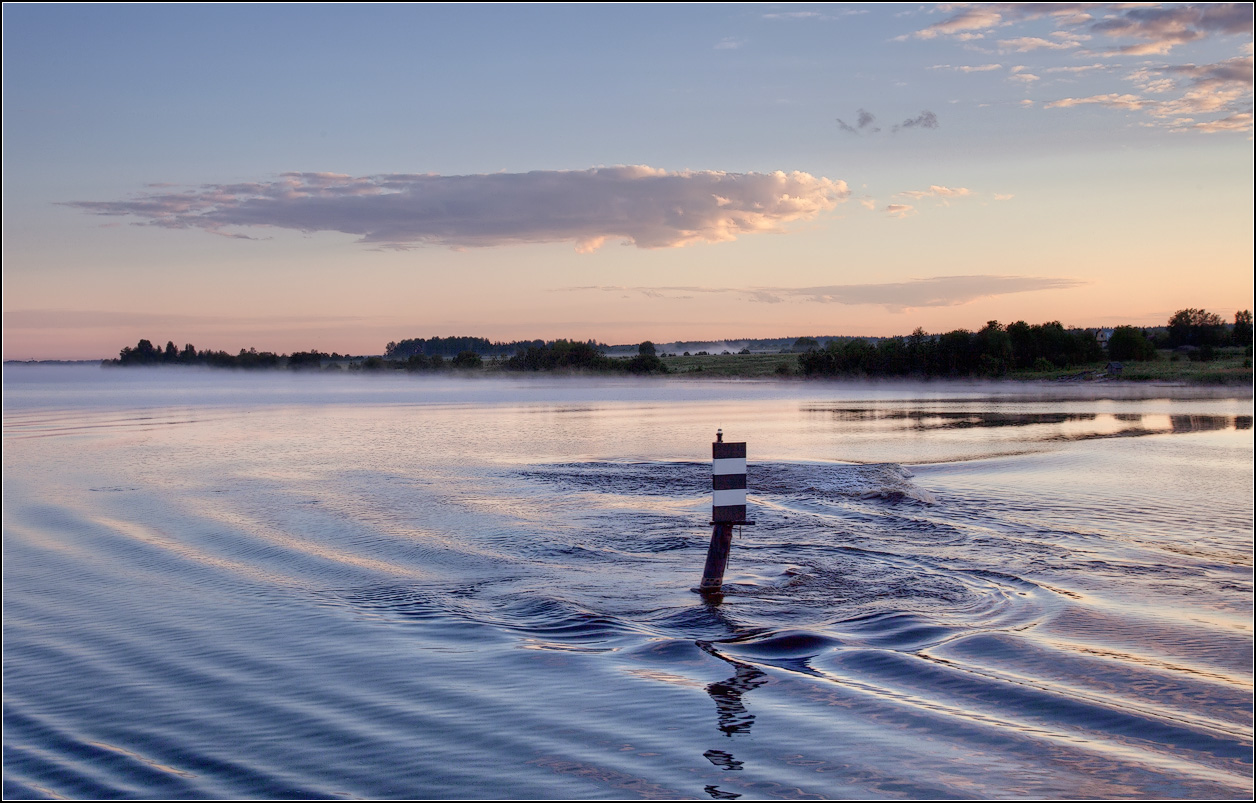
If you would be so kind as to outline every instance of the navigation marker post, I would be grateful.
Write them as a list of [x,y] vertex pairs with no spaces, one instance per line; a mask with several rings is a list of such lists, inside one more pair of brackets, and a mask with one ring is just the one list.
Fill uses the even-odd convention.
[[717,432],[716,441],[712,443],[712,482],[713,496],[712,519],[713,530],[702,579],[697,592],[704,594],[720,593],[730,550],[734,526],[752,525],[756,522],[746,520],[746,442],[724,443],[722,429]]

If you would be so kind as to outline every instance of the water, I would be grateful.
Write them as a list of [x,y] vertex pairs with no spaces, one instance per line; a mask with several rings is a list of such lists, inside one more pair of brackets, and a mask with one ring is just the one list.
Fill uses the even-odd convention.
[[[141,798],[915,798],[960,797],[1248,798],[1252,797],[1252,398],[1247,389],[1214,392],[1156,387],[448,379],[13,366],[4,368],[4,792],[6,797]],[[706,604],[695,594],[709,537],[710,442],[717,427],[748,444],[751,517],[758,521],[735,538],[723,601]]]

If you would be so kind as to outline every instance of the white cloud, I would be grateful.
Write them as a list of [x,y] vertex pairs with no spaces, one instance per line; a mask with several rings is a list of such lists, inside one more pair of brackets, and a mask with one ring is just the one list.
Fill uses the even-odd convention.
[[811,11],[794,11],[792,12],[782,12],[766,13],[761,15],[763,19],[803,20],[821,18],[825,16],[819,12]]
[[967,65],[960,65],[956,66],[948,65],[935,65],[930,67],[931,70],[951,70],[966,73],[983,72],[994,71],[1002,69],[1002,64],[991,63],[990,64],[978,65],[973,66]]
[[933,197],[945,199],[956,199],[972,196],[972,191],[967,188],[953,188],[937,185],[931,185],[928,190],[918,191],[905,191],[897,194],[912,198],[917,200],[929,197]]
[[1059,50],[1065,50],[1079,47],[1080,43],[1074,40],[1055,42],[1037,37],[1020,37],[1015,39],[1003,40],[998,41],[999,48],[1006,51],[1021,52],[1027,52],[1040,49]]
[[1132,110],[1139,110],[1147,107],[1156,102],[1146,100],[1134,95],[1110,93],[1082,98],[1066,98],[1046,103],[1044,108],[1066,108],[1075,106],[1092,104],[1121,109]]
[[1239,132],[1252,130],[1253,114],[1248,112],[1234,114],[1218,120],[1192,124],[1189,128],[1206,133],[1214,133],[1230,131]]
[[1043,72],[1050,73],[1082,73],[1097,70],[1102,70],[1109,69],[1110,65],[1098,63],[1092,65],[1072,66],[1065,66],[1049,67],[1043,70]]
[[327,173],[284,173],[276,181],[226,185],[205,185],[185,192],[149,194],[125,201],[75,201],[64,204],[99,215],[136,217],[145,225],[228,233],[230,228],[280,228],[309,232],[332,231],[358,235],[361,242],[394,249],[436,244],[453,248],[570,241],[581,251],[593,251],[609,240],[619,240],[646,249],[735,240],[741,234],[782,231],[785,223],[810,219],[844,201],[850,193],[845,183],[800,172],[730,173],[711,171],[670,171],[643,166],[617,166],[579,170],[444,176],[428,174],[392,174],[358,177]]
[[[1142,111],[1156,119],[1153,125],[1174,130],[1192,130],[1210,133],[1233,130],[1245,131],[1242,114],[1250,109],[1253,61],[1251,56],[1243,56],[1212,64],[1161,65],[1140,68],[1129,75],[1128,80],[1135,82],[1143,92],[1162,95],[1180,93],[1175,97],[1152,99],[1130,94],[1111,93],[1080,98],[1066,98],[1048,103],[1045,108],[1065,108],[1078,105],[1093,104],[1126,110]],[[1197,122],[1194,118],[1200,115],[1219,115],[1218,120]],[[1186,79],[1186,87],[1179,86],[1181,79]]]
[[921,39],[931,39],[936,37],[978,31],[997,26],[1002,22],[1001,6],[1006,4],[990,4],[969,8],[964,8],[957,14],[947,19],[929,26],[912,35]]

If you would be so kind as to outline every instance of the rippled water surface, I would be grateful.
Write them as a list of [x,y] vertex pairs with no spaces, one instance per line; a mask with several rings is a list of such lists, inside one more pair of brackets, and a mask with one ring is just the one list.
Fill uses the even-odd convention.
[[[1250,393],[1149,387],[476,380],[7,366],[4,373],[4,790],[6,797],[890,798],[957,797],[1251,798],[1252,790],[1252,403]],[[717,428],[748,445],[751,519],[735,539],[722,600],[696,596],[709,535],[710,443]]]

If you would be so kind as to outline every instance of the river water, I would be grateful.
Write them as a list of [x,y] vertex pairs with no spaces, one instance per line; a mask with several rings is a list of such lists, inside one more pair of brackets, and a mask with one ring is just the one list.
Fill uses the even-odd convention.
[[[952,797],[1251,798],[1253,435],[1251,391],[1094,384],[1083,386],[489,379],[5,366],[3,467],[4,792],[6,797],[137,798],[927,798]],[[748,446],[750,519],[734,541],[722,600],[695,595],[710,534],[710,444],[717,429]]]

